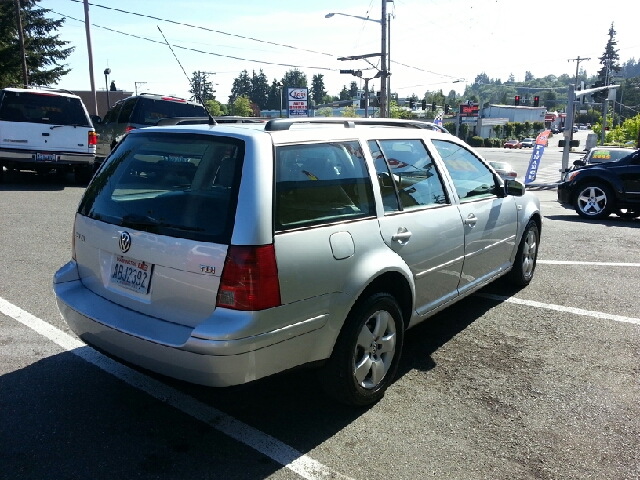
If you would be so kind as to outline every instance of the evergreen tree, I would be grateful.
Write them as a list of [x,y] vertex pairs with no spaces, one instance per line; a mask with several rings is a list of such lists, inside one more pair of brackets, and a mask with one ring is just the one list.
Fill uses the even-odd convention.
[[[602,66],[597,75],[598,80],[595,84],[596,87],[606,86],[614,83],[613,78],[620,70],[618,49],[615,48],[617,44],[615,37],[616,32],[612,23],[609,30],[609,37],[603,54],[599,59]],[[593,97],[596,102],[600,103],[606,100],[608,94],[606,90],[602,92],[596,92]]]
[[242,96],[246,96],[247,98],[251,98],[252,92],[252,84],[251,79],[248,74],[247,70],[243,70],[239,75],[239,76],[234,79],[231,91],[231,95],[229,97],[229,103],[233,104],[236,99]]
[[350,94],[350,98],[357,98],[358,96],[358,89],[359,91],[358,85],[356,81],[352,81],[350,85],[349,94]]
[[349,88],[348,90],[345,84],[340,92],[339,97],[340,100],[347,100],[351,98]]
[[206,102],[215,99],[215,90],[213,89],[213,85],[208,79],[208,72],[194,71],[190,80],[190,88],[189,93],[192,94],[191,100],[202,102]]
[[[30,84],[41,85],[51,85],[56,83],[71,70],[62,63],[73,51],[75,47],[67,47],[69,42],[61,41],[56,33],[63,24],[65,19],[55,20],[48,19],[46,15],[50,10],[36,7],[39,0],[21,0],[21,21],[23,30],[28,77]],[[15,1],[0,1],[0,87],[23,84],[22,67]]]
[[317,104],[324,104],[323,99],[327,93],[324,86],[324,77],[321,73],[313,76],[312,80],[311,97]]
[[264,73],[261,68],[258,74],[253,70],[251,83],[252,87],[251,94],[252,92],[251,101],[258,106],[261,110],[266,108],[269,98],[269,85],[267,77]]
[[268,98],[267,102],[266,109],[273,110],[280,110],[281,106],[281,93],[283,93],[280,87],[280,84],[275,78],[269,88]]

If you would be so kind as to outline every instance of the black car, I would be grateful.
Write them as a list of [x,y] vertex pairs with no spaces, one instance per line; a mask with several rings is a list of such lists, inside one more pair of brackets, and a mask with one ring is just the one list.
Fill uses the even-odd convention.
[[636,150],[619,160],[603,163],[584,165],[569,173],[565,181],[558,185],[558,201],[564,206],[575,209],[582,218],[597,219],[607,218],[612,212],[624,218],[635,218],[640,217],[640,150]]

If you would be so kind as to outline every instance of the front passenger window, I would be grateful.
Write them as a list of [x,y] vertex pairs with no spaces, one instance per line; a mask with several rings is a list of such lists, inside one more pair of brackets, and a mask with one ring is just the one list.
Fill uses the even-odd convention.
[[433,145],[439,153],[449,172],[461,202],[472,201],[481,198],[491,197],[496,195],[496,182],[492,172],[474,155],[463,147],[457,144],[451,142],[440,140],[432,140]]

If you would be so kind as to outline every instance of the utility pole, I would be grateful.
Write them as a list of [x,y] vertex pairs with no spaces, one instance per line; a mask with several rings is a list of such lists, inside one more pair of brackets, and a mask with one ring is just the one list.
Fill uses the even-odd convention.
[[381,25],[381,75],[380,106],[380,117],[387,117],[387,102],[388,98],[387,91],[388,84],[387,83],[388,74],[387,69],[387,5],[386,7],[387,0],[382,0],[381,17],[380,23]]
[[591,60],[591,58],[581,58],[579,55],[577,58],[573,59],[568,59],[567,62],[574,61],[576,62],[576,70],[574,88],[576,88],[577,90],[578,82],[579,66],[580,62],[585,61]]
[[[567,59],[568,62],[572,61],[576,61],[576,70],[574,88],[574,93],[578,88],[578,84],[579,64],[583,61],[587,61],[591,59],[590,57],[586,58],[582,58],[579,56],[574,59]],[[571,107],[572,113],[572,118],[571,125],[575,124],[575,109],[573,103]],[[573,128],[570,129],[568,140],[570,144],[573,140]],[[565,128],[566,126],[566,120],[565,122]],[[564,166],[563,164],[563,168],[567,168]],[[568,109],[567,112],[568,114]]]
[[28,74],[26,60],[26,55],[25,51],[23,30],[21,20],[21,8],[19,0],[15,0],[17,20],[21,55],[22,66],[23,80],[23,84],[24,88],[28,88]]
[[84,0],[85,25],[87,45],[88,50],[89,70],[90,75],[91,97],[93,105],[93,111],[94,115],[98,115],[98,112],[96,96],[96,90],[94,77],[93,60],[91,39],[90,30],[89,11],[89,7],[88,0]]

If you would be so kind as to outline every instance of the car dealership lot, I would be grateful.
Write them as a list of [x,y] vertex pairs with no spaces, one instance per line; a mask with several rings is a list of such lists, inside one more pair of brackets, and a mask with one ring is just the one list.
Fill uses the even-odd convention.
[[640,476],[639,356],[640,334],[637,289],[640,279],[640,247],[636,241],[640,221],[608,220],[587,222],[557,204],[555,190],[537,189],[545,219],[536,277],[528,288],[508,293],[494,285],[461,302],[408,332],[398,377],[381,402],[367,410],[352,409],[330,402],[322,393],[311,370],[300,370],[231,389],[211,389],[182,383],[125,367],[78,343],[59,316],[51,289],[52,273],[69,259],[73,213],[83,191],[71,183],[24,173],[0,186],[0,387],[0,478],[294,478],[450,478],[636,478]]

